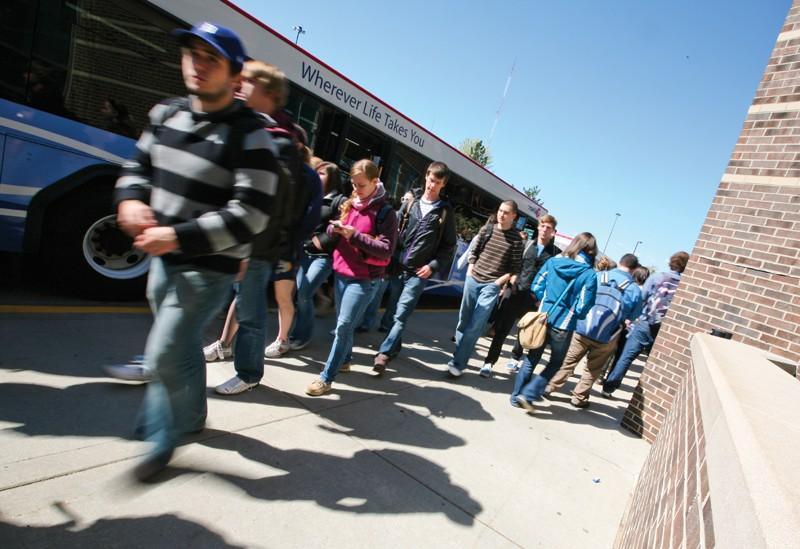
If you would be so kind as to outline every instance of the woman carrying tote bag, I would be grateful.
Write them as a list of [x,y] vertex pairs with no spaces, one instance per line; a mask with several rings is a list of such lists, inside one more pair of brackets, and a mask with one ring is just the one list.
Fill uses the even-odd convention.
[[[591,233],[585,232],[576,236],[561,255],[550,259],[545,263],[532,284],[531,290],[541,302],[540,310],[548,313],[545,343],[538,348],[529,350],[517,375],[513,391],[510,398],[512,406],[533,410],[533,402],[541,400],[548,382],[561,367],[570,344],[571,337],[578,320],[584,318],[595,303],[597,280],[593,267],[597,253],[596,239]],[[538,375],[532,374],[548,345],[550,349],[550,357],[546,368]]]

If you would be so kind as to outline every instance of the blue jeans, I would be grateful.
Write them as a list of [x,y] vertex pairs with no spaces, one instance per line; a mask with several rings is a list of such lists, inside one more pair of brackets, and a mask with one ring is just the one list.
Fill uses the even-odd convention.
[[335,274],[335,291],[337,315],[337,321],[334,340],[325,367],[320,376],[324,382],[329,383],[333,382],[341,365],[348,361],[352,351],[353,337],[356,324],[363,317],[364,311],[380,285],[381,280],[360,280],[350,278]]
[[394,323],[394,319],[398,305],[399,298],[404,287],[403,280],[400,275],[392,277],[388,281],[388,289],[389,295],[387,299],[386,307],[383,315],[381,319],[380,328],[387,332],[390,331]]
[[[513,391],[511,395],[512,404],[520,393],[528,401],[540,400],[548,383],[561,367],[569,348],[573,332],[554,328],[548,325],[545,343],[540,348],[529,350],[516,377]],[[548,364],[539,375],[534,375],[533,372],[540,360],[547,345],[550,346],[550,356]]]
[[470,357],[475,348],[478,339],[485,330],[488,320],[496,305],[499,295],[500,288],[494,281],[486,283],[477,282],[472,276],[467,276],[464,285],[458,323],[456,330],[456,349],[449,364],[462,371],[466,368]]
[[[389,333],[379,348],[379,352],[394,358],[402,349],[402,335],[407,321],[414,310],[426,286],[426,280],[419,277],[413,273],[403,272],[389,283],[400,287],[401,291],[396,302],[394,318]],[[387,304],[387,313],[389,308]]]
[[362,319],[358,324],[358,331],[366,332],[371,331],[374,325],[381,302],[386,291],[390,292],[387,301],[387,305],[381,320],[380,325],[381,329],[388,332],[393,323],[394,311],[401,287],[396,283],[396,277],[381,280],[374,297],[365,310]]
[[138,429],[148,441],[155,443],[153,454],[165,454],[173,450],[182,434],[203,428],[207,413],[206,390],[206,368],[202,348],[202,334],[218,310],[222,309],[236,275],[194,268],[184,265],[167,265],[160,257],[152,257],[146,293],[155,318],[148,336],[145,349],[145,362],[148,368],[156,374],[155,380],[148,385],[139,418]]
[[305,343],[311,340],[313,334],[314,316],[314,296],[316,291],[325,281],[332,272],[332,258],[328,256],[309,256],[304,253],[297,276],[296,308],[294,326],[289,336],[289,340]]
[[237,293],[236,304],[236,316],[239,326],[234,346],[234,365],[238,377],[247,383],[258,383],[264,375],[264,348],[266,344],[267,332],[267,286],[273,270],[272,262],[251,258],[244,277],[240,282],[234,285]]
[[638,321],[628,335],[623,349],[616,363],[611,370],[603,384],[603,392],[612,393],[621,386],[623,380],[630,366],[640,353],[643,350],[653,343],[653,338],[650,325],[646,322]]

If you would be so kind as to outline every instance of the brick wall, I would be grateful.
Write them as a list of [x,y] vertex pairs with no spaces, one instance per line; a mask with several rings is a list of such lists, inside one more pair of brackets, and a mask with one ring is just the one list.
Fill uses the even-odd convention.
[[706,218],[680,285],[646,365],[623,421],[624,426],[653,442],[663,424],[690,364],[689,338],[691,334],[717,328],[732,332],[734,340],[767,350],[795,361],[800,361],[800,0],[795,0],[774,49],[726,171]]
[[661,547],[710,548],[715,546],[702,422],[694,377],[690,371],[682,381],[656,440],[640,473],[633,495],[619,528],[614,547],[624,549]]

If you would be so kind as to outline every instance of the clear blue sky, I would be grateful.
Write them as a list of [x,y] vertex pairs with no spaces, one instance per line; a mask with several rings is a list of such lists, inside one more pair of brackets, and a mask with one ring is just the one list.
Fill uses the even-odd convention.
[[293,25],[301,25],[309,31],[300,38],[300,45],[449,143],[457,145],[465,137],[487,138],[513,61],[517,60],[511,86],[492,144],[493,172],[519,188],[540,185],[543,203],[558,219],[560,233],[593,232],[603,248],[616,213],[621,213],[607,251],[615,259],[643,240],[637,251],[642,263],[663,269],[670,254],[680,249],[691,251],[789,7],[791,0],[677,0],[658,2],[640,0],[502,1],[497,3],[448,1],[373,2],[345,0],[268,3],[256,0],[235,0],[237,4],[282,34],[294,39]]

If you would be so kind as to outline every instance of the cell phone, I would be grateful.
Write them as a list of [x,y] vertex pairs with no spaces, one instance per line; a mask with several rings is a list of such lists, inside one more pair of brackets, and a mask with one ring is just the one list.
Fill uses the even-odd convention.
[[342,222],[339,220],[333,220],[329,223],[335,227],[340,227],[342,226]]

